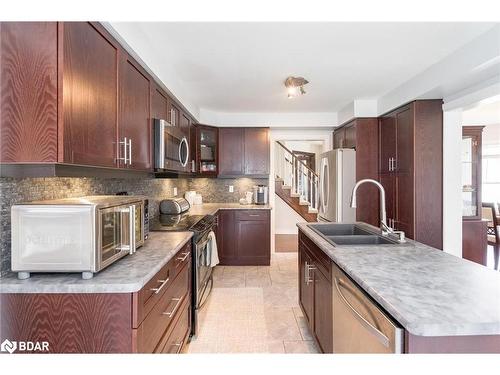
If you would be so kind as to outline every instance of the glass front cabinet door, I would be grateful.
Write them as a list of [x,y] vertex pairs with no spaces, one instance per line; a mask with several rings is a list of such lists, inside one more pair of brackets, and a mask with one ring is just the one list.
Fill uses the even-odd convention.
[[480,219],[481,211],[481,137],[483,126],[468,126],[463,128],[462,145],[462,182],[463,220],[475,220]]

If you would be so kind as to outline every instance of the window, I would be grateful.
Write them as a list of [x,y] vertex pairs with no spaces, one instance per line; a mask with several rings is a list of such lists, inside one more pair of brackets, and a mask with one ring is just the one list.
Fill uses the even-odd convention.
[[500,145],[484,145],[483,148],[482,171],[482,202],[500,202]]

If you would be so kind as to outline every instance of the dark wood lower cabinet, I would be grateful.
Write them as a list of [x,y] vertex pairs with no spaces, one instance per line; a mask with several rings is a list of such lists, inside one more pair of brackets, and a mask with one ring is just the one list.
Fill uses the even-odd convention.
[[252,210],[220,210],[218,214],[218,225],[217,244],[221,265],[270,265],[270,211],[266,209],[254,209]]
[[[49,342],[49,353],[177,353],[183,351],[191,330],[191,310],[190,306],[191,284],[191,257],[184,258],[184,254],[191,251],[188,243],[137,293],[105,293],[93,294],[79,293],[49,294],[0,294],[0,338],[18,341]],[[167,283],[156,293],[151,292],[151,288],[158,288],[158,276],[166,276]]]
[[308,322],[309,328],[319,347],[323,353],[333,353],[333,308],[332,295],[331,262],[329,259],[325,259],[326,255],[319,249],[301,232],[299,232],[299,303],[306,319]]
[[14,341],[49,342],[49,353],[126,353],[132,351],[132,316],[131,312],[132,300],[132,294],[0,294],[0,331],[2,340],[7,339]]
[[299,262],[299,303],[303,312],[305,318],[311,327],[313,326],[314,318],[314,284],[310,281],[310,277],[308,275],[308,268],[312,263],[312,259],[310,253],[304,248],[306,247],[299,242],[299,252],[298,256]]
[[480,220],[462,220],[462,258],[487,266],[487,221]]

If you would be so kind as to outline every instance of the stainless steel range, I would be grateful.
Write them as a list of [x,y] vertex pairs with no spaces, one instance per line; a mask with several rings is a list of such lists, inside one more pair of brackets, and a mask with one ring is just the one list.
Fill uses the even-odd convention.
[[212,215],[189,215],[189,203],[183,198],[177,198],[162,201],[160,211],[162,214],[150,224],[150,231],[193,231],[192,246],[192,259],[193,263],[192,286],[192,329],[191,336],[196,336],[198,329],[198,312],[206,303],[213,287],[213,280],[212,273],[213,267],[211,263],[213,243],[215,239],[211,232],[214,232],[217,225],[216,218]]

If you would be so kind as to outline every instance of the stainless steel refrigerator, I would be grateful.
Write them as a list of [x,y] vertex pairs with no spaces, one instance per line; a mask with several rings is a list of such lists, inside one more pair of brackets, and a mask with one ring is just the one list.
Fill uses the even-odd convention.
[[356,182],[356,178],[355,149],[336,149],[321,154],[319,189],[319,206],[318,221],[345,222],[354,222],[356,219],[356,210],[350,207],[350,199],[353,188]]

